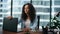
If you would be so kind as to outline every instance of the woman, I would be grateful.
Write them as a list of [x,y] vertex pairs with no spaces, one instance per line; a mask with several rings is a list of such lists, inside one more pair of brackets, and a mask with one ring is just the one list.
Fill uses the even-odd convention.
[[[35,9],[32,4],[28,3],[24,5],[22,9],[21,20],[20,18],[19,23],[23,23],[21,24],[22,26],[20,27],[26,31],[31,29],[34,30],[35,30],[35,29],[37,26],[37,20],[36,13]],[[12,16],[8,17],[10,19],[13,17],[10,17]]]
[[36,13],[35,9],[32,4],[28,3],[24,5],[22,9],[22,12],[21,19],[22,20],[18,21],[22,23],[22,28],[31,29],[33,30],[34,29],[37,27],[37,20]]

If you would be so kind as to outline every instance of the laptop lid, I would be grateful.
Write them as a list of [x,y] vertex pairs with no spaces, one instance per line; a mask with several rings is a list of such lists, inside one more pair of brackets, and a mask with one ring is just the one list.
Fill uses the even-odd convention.
[[12,18],[11,20],[7,18],[4,18],[3,21],[3,30],[11,31],[16,32],[17,32],[17,30],[18,18]]

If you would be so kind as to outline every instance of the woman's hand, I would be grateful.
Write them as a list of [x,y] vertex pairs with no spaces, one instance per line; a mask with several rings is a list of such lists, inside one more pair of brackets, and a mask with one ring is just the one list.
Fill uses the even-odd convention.
[[10,19],[14,18],[11,16],[6,17],[9,19]]
[[26,32],[30,31],[30,28],[24,28],[23,31]]

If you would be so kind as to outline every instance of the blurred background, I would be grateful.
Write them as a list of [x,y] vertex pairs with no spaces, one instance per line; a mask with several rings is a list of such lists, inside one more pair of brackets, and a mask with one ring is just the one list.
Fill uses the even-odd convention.
[[[50,24],[51,18],[53,18],[56,13],[60,11],[60,0],[50,0],[52,1],[48,0],[13,0],[12,4],[13,2],[12,7],[12,16],[15,18],[20,18],[22,10],[22,6],[26,3],[32,3],[36,10],[36,15],[39,15],[40,17],[40,19],[39,28],[42,28],[40,26],[46,26],[49,22]],[[3,25],[3,18],[11,15],[11,0],[0,0],[0,27],[4,26]],[[49,5],[51,4],[52,6]],[[50,2],[51,2],[52,3],[50,3]]]

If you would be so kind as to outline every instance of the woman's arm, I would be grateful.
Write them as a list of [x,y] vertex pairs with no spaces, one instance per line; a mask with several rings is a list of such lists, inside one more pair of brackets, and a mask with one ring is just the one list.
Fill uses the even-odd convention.
[[37,16],[34,21],[32,26],[29,28],[34,29],[36,28],[38,23],[37,24],[38,21]]
[[24,29],[25,27],[24,21],[25,23],[25,21],[20,18],[18,22],[18,24],[21,24],[21,28]]

